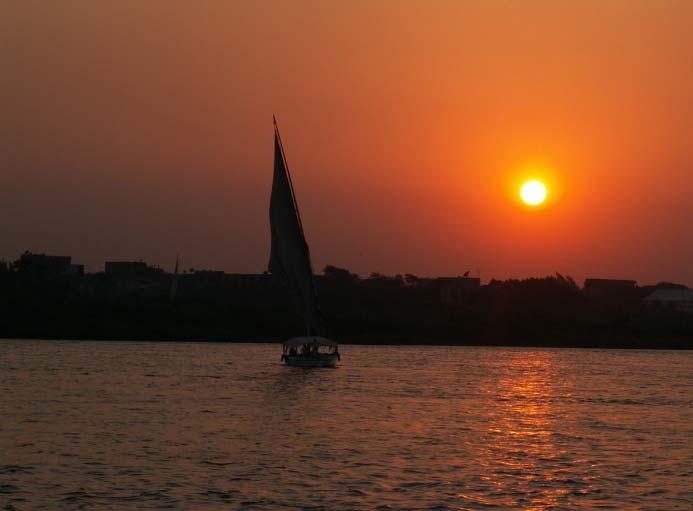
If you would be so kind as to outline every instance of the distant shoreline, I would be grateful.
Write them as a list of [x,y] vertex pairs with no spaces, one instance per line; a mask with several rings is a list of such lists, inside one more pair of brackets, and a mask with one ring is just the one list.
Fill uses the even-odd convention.
[[[655,286],[637,286],[636,281],[587,279],[582,288],[570,277],[559,275],[521,280],[492,281],[482,286],[479,278],[461,277],[420,278],[413,275],[387,276],[375,273],[365,280],[345,269],[326,265],[323,274],[315,276],[321,306],[317,315],[328,336],[343,344],[374,345],[440,345],[620,349],[693,349],[693,290],[677,284],[661,283]],[[247,275],[200,271],[177,275],[137,262],[109,263],[105,273],[84,275],[71,271],[70,258],[26,253],[0,273],[0,338],[215,342],[275,342],[305,333],[304,312],[273,275]]]
[[[675,341],[669,340],[656,343],[639,340],[635,341],[592,342],[588,341],[578,342],[573,341],[533,342],[517,341],[513,342],[493,341],[486,342],[472,341],[467,342],[447,339],[393,338],[382,337],[378,342],[369,336],[357,337],[348,336],[336,339],[341,345],[364,346],[413,346],[425,347],[429,346],[446,347],[481,347],[553,349],[583,349],[666,350],[684,351],[693,350],[693,340],[685,340]],[[281,344],[282,339],[223,339],[219,338],[209,339],[193,339],[175,338],[163,339],[141,338],[103,338],[99,339],[87,338],[75,338],[15,337],[13,338],[0,338],[0,341],[37,341],[60,342],[121,342],[172,343],[227,344]]]

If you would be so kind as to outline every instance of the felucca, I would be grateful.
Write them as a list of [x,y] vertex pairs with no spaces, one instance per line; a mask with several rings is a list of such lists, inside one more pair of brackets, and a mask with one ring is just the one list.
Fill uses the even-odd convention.
[[337,343],[324,337],[324,326],[318,304],[318,300],[308,245],[306,241],[294,190],[276,120],[274,119],[274,170],[269,212],[271,233],[271,251],[269,265],[269,272],[287,286],[294,301],[305,322],[306,335],[289,339],[284,342],[281,359],[289,366],[314,367],[335,367],[340,357]]

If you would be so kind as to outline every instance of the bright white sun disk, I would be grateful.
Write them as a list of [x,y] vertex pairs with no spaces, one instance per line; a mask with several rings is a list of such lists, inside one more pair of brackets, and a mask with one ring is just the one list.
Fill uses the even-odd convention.
[[521,198],[527,205],[536,206],[544,202],[547,195],[547,190],[545,186],[542,182],[535,180],[530,180],[523,185],[520,191]]

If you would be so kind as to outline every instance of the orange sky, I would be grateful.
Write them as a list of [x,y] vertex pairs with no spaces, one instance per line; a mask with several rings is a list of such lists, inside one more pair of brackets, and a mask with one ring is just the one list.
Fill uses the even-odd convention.
[[[187,267],[258,273],[265,269],[269,250],[268,205],[272,167],[272,112],[277,114],[316,269],[330,263],[357,271],[449,276],[479,270],[483,279],[547,275],[556,271],[581,279],[587,276],[631,278],[647,283],[668,279],[693,285],[693,4],[686,0],[370,1],[335,2],[31,1],[5,3],[0,20],[0,170],[0,256],[11,259],[26,249],[71,255],[96,271],[105,259],[142,259],[171,269],[178,251]],[[528,165],[540,165],[550,186],[550,204],[533,211],[517,203],[517,189]]]

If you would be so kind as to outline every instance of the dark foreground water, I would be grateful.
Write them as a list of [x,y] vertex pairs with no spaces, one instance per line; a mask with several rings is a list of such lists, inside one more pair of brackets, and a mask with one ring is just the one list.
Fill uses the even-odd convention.
[[316,509],[339,510],[364,509],[693,509],[693,352],[447,347],[343,347],[343,365],[338,369],[306,370],[283,367],[277,345],[221,344],[0,341],[0,509]]

